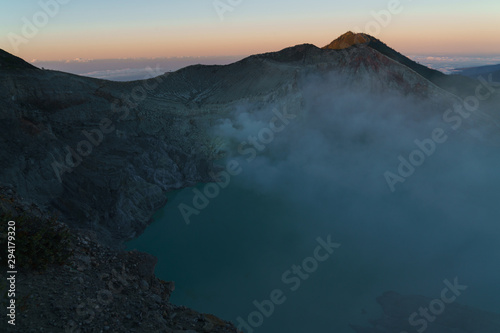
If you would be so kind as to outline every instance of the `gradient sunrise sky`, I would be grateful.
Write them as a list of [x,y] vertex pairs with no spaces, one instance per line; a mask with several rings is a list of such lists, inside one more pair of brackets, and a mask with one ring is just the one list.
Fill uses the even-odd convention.
[[[295,0],[279,1],[253,0],[146,0],[138,1],[116,0],[25,0],[21,1],[3,1],[0,16],[0,48],[28,60],[100,59],[150,57],[246,55],[279,50],[296,44],[309,43],[322,47],[348,30],[368,33],[380,39],[399,51],[408,54],[500,54],[500,1],[496,0],[368,0],[346,1],[316,0],[303,1]],[[35,36],[26,36],[22,31],[26,21],[34,23],[35,18],[40,26]],[[53,17],[44,16],[41,3],[58,3],[59,7]],[[394,9],[388,21],[385,15],[378,22],[373,13]],[[12,42],[13,34],[25,38],[15,47]],[[216,4],[227,9],[221,16],[215,8]]]

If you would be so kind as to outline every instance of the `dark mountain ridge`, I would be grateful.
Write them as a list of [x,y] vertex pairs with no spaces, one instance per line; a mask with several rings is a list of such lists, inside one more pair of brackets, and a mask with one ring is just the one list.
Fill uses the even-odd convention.
[[480,76],[487,76],[491,75],[494,81],[500,81],[500,64],[496,64],[498,65],[491,65],[474,67],[457,69],[458,74],[464,76],[475,79],[479,77]]
[[[345,87],[362,87],[375,92],[389,92],[429,99],[442,104],[453,103],[457,98],[402,63],[407,63],[423,73],[436,73],[431,69],[423,70],[369,35],[360,35],[369,40],[373,47],[352,46],[342,50],[326,48],[322,49],[310,44],[299,45],[278,51],[251,56],[232,64],[223,66],[191,66],[147,80],[126,82],[113,82],[47,70],[40,70],[22,60],[3,51],[0,58],[0,112],[2,132],[6,139],[2,146],[4,155],[0,182],[13,184],[23,197],[33,200],[48,209],[56,209],[71,225],[88,228],[102,228],[102,234],[121,240],[139,235],[150,221],[153,212],[165,204],[164,192],[208,180],[215,148],[207,131],[211,124],[232,111],[238,103],[254,103],[262,105],[277,103],[287,106],[290,110],[299,112],[303,104],[302,90],[310,76],[341,76]],[[87,134],[98,129],[103,120],[109,119],[113,126],[113,132],[104,136],[88,157],[81,159],[76,168],[68,168],[66,163],[81,142],[88,142]]]
[[11,54],[1,49],[0,50],[0,70],[24,70],[29,69],[33,70],[38,69],[38,68],[28,63],[22,59]]

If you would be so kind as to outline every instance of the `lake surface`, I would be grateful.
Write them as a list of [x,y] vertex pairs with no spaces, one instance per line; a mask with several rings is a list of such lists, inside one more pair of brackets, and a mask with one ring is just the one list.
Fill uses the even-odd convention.
[[[419,294],[434,298],[440,296],[444,278],[452,281],[456,277],[469,288],[459,298],[460,303],[500,312],[496,297],[500,294],[498,261],[499,255],[498,232],[486,229],[482,232],[474,227],[463,230],[464,224],[481,222],[469,220],[465,214],[461,220],[451,220],[446,207],[434,205],[421,206],[412,194],[404,192],[380,197],[364,196],[359,193],[346,193],[326,196],[324,189],[307,193],[308,197],[281,195],[279,191],[259,191],[243,177],[233,177],[229,186],[221,191],[198,216],[192,215],[190,225],[186,224],[178,208],[178,204],[191,204],[194,195],[192,187],[172,193],[166,207],[156,214],[155,221],[141,237],[128,243],[128,247],[151,253],[159,258],[155,273],[162,279],[175,281],[176,289],[171,298],[173,303],[190,307],[201,312],[211,313],[234,322],[240,317],[258,324],[254,332],[352,332],[348,324],[365,323],[367,319],[379,317],[381,311],[374,299],[389,289],[404,294]],[[285,282],[283,274],[309,257],[314,257],[318,237],[326,240],[329,234],[333,242],[341,244],[325,261],[314,264],[310,259],[306,264],[311,273],[297,285],[297,280]],[[262,302],[271,298],[271,292],[277,289],[283,293],[270,317],[254,315],[248,318],[256,309],[254,301]],[[483,209],[493,208],[492,202],[482,201]],[[470,206],[483,200],[471,197]],[[205,184],[200,184],[196,188],[203,191]]]

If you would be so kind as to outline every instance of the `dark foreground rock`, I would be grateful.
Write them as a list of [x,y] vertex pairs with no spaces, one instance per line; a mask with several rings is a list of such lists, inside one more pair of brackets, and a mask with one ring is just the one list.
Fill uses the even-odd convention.
[[[0,238],[2,249],[6,248],[6,227],[9,220],[16,221],[16,231],[19,236],[16,246],[17,271],[16,280],[16,315],[15,326],[9,325],[4,317],[0,322],[0,332],[82,332],[191,332],[237,332],[235,326],[210,314],[203,314],[182,306],[175,306],[168,301],[174,289],[174,283],[160,280],[154,274],[156,258],[148,254],[135,251],[120,251],[102,244],[94,232],[80,229],[69,229],[66,225],[45,217],[39,207],[25,202],[14,194],[12,189],[0,186],[0,215],[2,223]],[[5,309],[7,305],[6,264],[5,255],[2,251],[0,260],[2,264],[0,290],[2,295],[1,306]],[[44,237],[51,237],[51,242],[44,242]],[[27,224],[32,231],[26,230]],[[36,225],[30,223],[35,221]]]

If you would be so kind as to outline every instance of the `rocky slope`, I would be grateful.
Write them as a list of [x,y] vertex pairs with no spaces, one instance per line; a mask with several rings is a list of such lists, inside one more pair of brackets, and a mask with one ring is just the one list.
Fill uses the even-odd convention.
[[419,64],[413,61],[400,53],[389,47],[378,39],[363,33],[354,33],[349,31],[322,48],[329,49],[341,50],[355,46],[362,47],[369,47],[392,59],[413,70],[428,80],[433,81],[446,77],[446,75],[442,73]]
[[[218,148],[207,131],[222,116],[227,117],[240,104],[284,106],[298,114],[303,106],[302,91],[312,77],[341,77],[342,87],[355,87],[376,92],[391,92],[427,99],[437,104],[450,105],[456,98],[398,62],[371,48],[350,48],[346,50],[324,50],[308,44],[285,49],[279,52],[256,55],[227,66],[192,66],[147,80],[122,83],[86,78],[64,73],[37,69],[14,56],[2,54],[0,70],[0,129],[2,133],[0,183],[13,184],[20,194],[51,211],[58,211],[67,224],[98,231],[107,241],[129,239],[141,233],[147,225],[153,213],[165,204],[165,192],[208,180]],[[332,93],[341,87],[331,84]]]
[[[63,332],[67,333],[100,332],[160,332],[173,333],[216,332],[225,333],[236,332],[234,325],[209,314],[202,314],[184,307],[171,304],[169,298],[174,289],[174,283],[162,281],[155,277],[154,270],[157,260],[152,255],[135,251],[119,251],[102,244],[98,235],[94,232],[82,229],[72,229],[44,214],[39,207],[17,196],[13,188],[0,186],[0,222],[2,223],[0,265],[1,271],[0,293],[5,296],[7,289],[5,273],[7,269],[5,260],[7,246],[3,228],[11,220],[16,221],[16,259],[18,264],[16,279],[16,326],[10,326],[5,319],[0,321],[0,332]],[[1,297],[0,303],[3,308],[7,307],[7,298]]]
[[132,83],[118,86],[113,83],[84,78],[62,73],[30,69],[0,70],[0,126],[2,133],[2,150],[0,182],[13,184],[23,197],[30,199],[51,211],[59,211],[65,221],[71,225],[100,231],[104,238],[122,240],[132,237],[143,230],[154,212],[165,204],[164,192],[209,179],[210,165],[197,122],[190,117],[181,117],[165,110],[160,118],[146,114],[152,111],[145,107],[135,107],[133,96],[134,88],[143,86]]
[[349,31],[322,48],[325,49],[342,50],[352,48],[369,48],[375,50],[380,53],[410,69],[414,71],[426,79],[443,89],[463,97],[473,94],[476,86],[476,82],[466,77],[459,75],[446,75],[438,71],[422,65],[414,61],[386,45],[386,44],[374,37],[363,33],[354,33]]

